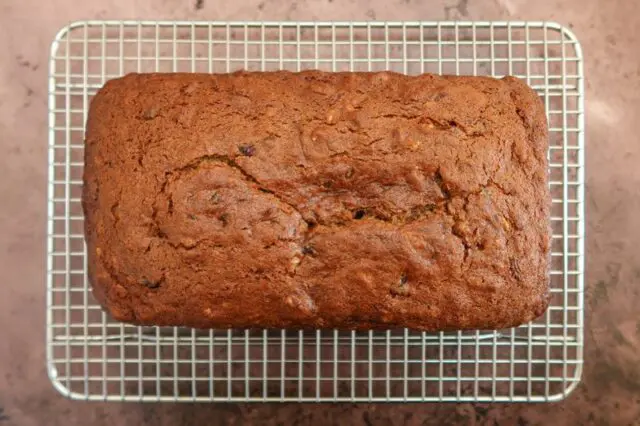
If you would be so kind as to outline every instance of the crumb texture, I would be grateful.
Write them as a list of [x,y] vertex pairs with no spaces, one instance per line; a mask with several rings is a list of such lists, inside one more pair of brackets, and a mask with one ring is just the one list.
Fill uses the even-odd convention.
[[515,78],[456,77],[428,75],[410,77],[393,73],[329,73],[309,71],[298,73],[289,72],[214,74],[133,74],[107,82],[92,101],[87,124],[83,201],[90,281],[97,300],[118,320],[140,324],[224,328],[320,328],[365,329],[407,327],[420,330],[489,329],[518,325],[541,315],[547,307],[550,240],[546,118],[540,101],[531,89]]

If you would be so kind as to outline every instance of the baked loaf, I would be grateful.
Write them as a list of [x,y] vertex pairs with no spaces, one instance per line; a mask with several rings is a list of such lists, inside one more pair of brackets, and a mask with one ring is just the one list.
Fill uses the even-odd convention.
[[421,330],[490,329],[516,326],[542,315],[548,304],[548,276],[550,241],[546,118],[537,94],[516,78],[459,77],[430,75],[408,76],[389,72],[367,73],[284,72],[220,74],[133,74],[107,82],[92,101],[87,124],[83,204],[85,215],[89,275],[95,297],[115,319],[136,324],[189,326],[203,328],[313,328],[372,329],[404,327]]

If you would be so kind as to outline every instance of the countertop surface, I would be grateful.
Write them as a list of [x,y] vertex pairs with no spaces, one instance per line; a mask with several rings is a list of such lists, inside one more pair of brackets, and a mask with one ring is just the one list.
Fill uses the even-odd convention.
[[[418,425],[463,424],[475,425],[494,424],[538,425],[549,424],[640,425],[640,251],[635,246],[640,237],[638,218],[640,211],[640,142],[637,123],[640,118],[640,15],[636,1],[560,0],[423,1],[413,0],[302,0],[198,1],[161,0],[119,1],[115,0],[55,1],[0,1],[0,117],[0,153],[3,175],[0,181],[0,266],[0,282],[3,288],[0,304],[0,425],[93,425],[316,424],[395,424]],[[587,145],[586,196],[587,221],[585,367],[581,384],[564,402],[538,405],[406,404],[139,404],[70,402],[52,388],[45,370],[45,251],[47,136],[47,76],[49,45],[58,29],[74,19],[287,20],[496,20],[553,20],[572,28],[581,42],[585,53]]]

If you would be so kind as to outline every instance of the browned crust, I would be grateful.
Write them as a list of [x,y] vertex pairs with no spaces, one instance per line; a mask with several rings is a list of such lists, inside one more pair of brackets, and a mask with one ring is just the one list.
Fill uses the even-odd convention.
[[232,327],[332,328],[359,329],[404,327],[425,330],[511,327],[542,315],[548,303],[549,229],[549,197],[547,181],[547,123],[541,102],[531,89],[515,78],[408,76],[392,73],[328,73],[309,71],[300,73],[168,74],[130,75],[108,82],[92,101],[87,127],[83,201],[90,278],[96,298],[118,320],[141,324],[223,328]]

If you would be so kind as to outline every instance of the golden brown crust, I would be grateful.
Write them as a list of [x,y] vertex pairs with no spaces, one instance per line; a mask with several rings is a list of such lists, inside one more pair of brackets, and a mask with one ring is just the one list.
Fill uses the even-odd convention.
[[116,319],[141,324],[211,327],[345,328],[358,329],[406,327],[425,330],[511,327],[542,315],[548,303],[549,209],[546,118],[540,101],[532,90],[515,78],[408,76],[392,73],[329,73],[309,71],[300,73],[168,74],[133,74],[108,82],[92,101],[87,127],[83,203],[86,219],[89,273],[95,296]]

